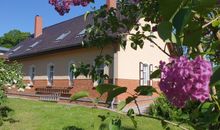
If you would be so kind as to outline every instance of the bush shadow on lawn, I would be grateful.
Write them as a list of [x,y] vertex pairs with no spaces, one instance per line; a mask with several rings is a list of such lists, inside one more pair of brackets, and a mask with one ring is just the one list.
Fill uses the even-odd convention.
[[[77,126],[66,126],[65,128],[64,126],[62,130],[84,130],[86,129],[75,127]],[[105,124],[101,124],[99,128],[101,130],[107,130],[108,128],[109,127]],[[133,128],[121,127],[121,130],[136,130]]]
[[[14,113],[13,114],[14,110],[7,106],[0,106],[0,118],[2,118],[2,121],[11,123],[15,123],[20,121],[18,120],[16,120],[11,117]],[[3,124],[0,124],[0,125],[1,126]],[[4,122],[0,122],[2,123]]]
[[63,130],[84,130],[84,129],[76,127],[77,126],[67,126],[62,129]]

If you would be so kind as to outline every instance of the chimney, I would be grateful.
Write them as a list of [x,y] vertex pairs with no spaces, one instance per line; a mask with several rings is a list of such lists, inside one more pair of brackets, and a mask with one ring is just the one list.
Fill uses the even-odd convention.
[[116,4],[117,2],[116,1],[118,0],[106,0],[107,10],[109,10],[111,8],[116,8]]
[[36,16],[35,17],[35,24],[34,37],[35,38],[40,37],[38,36],[42,35],[43,28],[42,27],[42,17],[38,15]]

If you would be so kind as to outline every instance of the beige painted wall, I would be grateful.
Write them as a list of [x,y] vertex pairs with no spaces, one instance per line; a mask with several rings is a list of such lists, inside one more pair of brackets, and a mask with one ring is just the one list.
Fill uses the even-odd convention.
[[[81,62],[92,64],[94,63],[94,60],[97,55],[99,55],[99,50],[95,48],[84,48],[80,49],[76,49],[69,51],[62,52],[51,54],[44,55],[27,58],[18,61],[23,64],[24,80],[29,80],[30,78],[30,68],[31,66],[35,66],[36,68],[36,73],[35,80],[43,80],[47,79],[47,68],[48,64],[53,64],[55,68],[54,71],[54,79],[68,79],[68,71],[69,65],[72,61],[73,62],[77,64]],[[104,54],[108,54],[112,56],[113,56],[113,50],[111,46],[107,46],[103,51]],[[111,65],[110,68],[106,67],[105,68],[105,73],[109,73],[110,77],[112,78],[113,73],[113,69]],[[81,76],[77,78],[80,79],[86,79],[86,77]]]
[[[168,56],[166,55],[161,51],[152,43],[147,40],[145,40],[145,43],[143,49],[138,48],[137,50],[132,49],[130,46],[131,41],[129,39],[129,35],[127,38],[128,40],[127,45],[125,50],[124,51],[121,47],[120,50],[115,54],[114,55],[115,59],[114,60],[114,65],[117,66],[115,70],[114,71],[115,78],[120,79],[134,79],[139,80],[139,63],[142,62],[148,64],[153,64],[155,71],[159,65],[159,61],[161,60],[166,61],[168,60]],[[159,37],[157,33],[152,33],[158,38],[153,40],[157,43],[157,44],[163,48],[164,48],[165,44]],[[144,24],[143,20],[140,20],[140,24]],[[135,32],[136,31],[132,30],[131,33]],[[169,51],[167,50],[166,50],[167,52]],[[145,33],[148,34],[150,33]]]
[[[130,46],[129,36],[127,37],[128,41],[126,49],[125,51],[121,47],[118,52],[114,53],[112,46],[108,46],[103,50],[104,54],[109,54],[114,57],[114,64],[109,69],[105,67],[105,72],[110,75],[110,78],[123,79],[128,79],[139,80],[139,63],[142,62],[148,64],[153,64],[155,71],[159,65],[159,60],[167,61],[168,57],[162,52],[152,43],[146,40],[143,49],[138,48],[137,50],[133,50]],[[23,71],[25,75],[24,80],[30,80],[29,72],[32,65],[36,66],[36,75],[35,79],[43,80],[47,79],[47,67],[49,63],[55,65],[55,74],[54,79],[68,79],[68,70],[70,62],[72,61],[77,64],[77,63],[82,62],[86,63],[93,64],[96,56],[99,55],[99,50],[94,48],[84,48],[80,49],[76,49],[69,51],[61,52],[57,53],[38,56],[33,57],[24,59],[19,61],[19,62],[23,63]],[[164,49],[165,43],[159,38],[153,40]],[[77,79],[85,79],[87,78],[82,76]],[[144,24],[143,20],[139,20],[141,24]],[[153,34],[158,37],[158,33]],[[134,33],[134,30],[130,31]]]

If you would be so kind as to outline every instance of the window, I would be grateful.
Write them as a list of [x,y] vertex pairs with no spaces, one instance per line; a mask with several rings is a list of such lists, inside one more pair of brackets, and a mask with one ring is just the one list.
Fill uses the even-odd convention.
[[[101,76],[105,74],[105,65],[103,64],[101,65],[97,68],[96,69],[96,73],[99,75],[97,76]],[[94,86],[96,86],[103,83],[104,81],[101,79],[98,80],[94,82]]]
[[104,74],[104,68],[105,66],[103,64],[99,66],[96,70],[97,74],[101,76],[102,75]]
[[41,41],[42,40],[38,41],[29,46],[31,48],[32,48],[38,45]]
[[153,85],[153,83],[151,79],[150,81],[150,76],[153,72],[153,64],[150,64],[149,69],[149,85]]
[[145,63],[140,62],[139,68],[140,70],[139,75],[140,81],[140,85],[151,85],[149,83],[150,79],[150,75],[149,70],[150,72],[149,65],[147,64],[143,64]]
[[16,48],[12,50],[14,52],[19,50],[22,46],[20,46],[16,47]]
[[53,85],[54,73],[54,65],[50,64],[48,67],[48,86],[52,86]]
[[69,74],[69,86],[73,86],[74,84],[74,80],[75,78],[74,73],[72,69],[73,65],[74,66],[76,65],[72,62],[70,62],[68,69],[68,74],[69,72],[68,76]]
[[75,38],[82,37],[85,35],[86,29],[83,29],[82,31],[77,34]]
[[32,65],[30,68],[30,84],[33,85],[34,83],[34,81],[36,73],[36,67]]
[[59,37],[57,37],[56,41],[62,40],[66,37],[72,32],[70,31],[69,31],[66,33],[61,34]]

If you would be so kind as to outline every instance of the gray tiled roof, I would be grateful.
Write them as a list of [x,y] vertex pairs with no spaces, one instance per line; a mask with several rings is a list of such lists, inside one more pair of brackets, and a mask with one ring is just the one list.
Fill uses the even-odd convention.
[[84,16],[82,15],[66,21],[47,27],[43,29],[43,34],[40,36],[36,38],[30,38],[20,43],[9,51],[7,54],[10,60],[11,59],[15,59],[35,55],[47,53],[53,51],[60,50],[68,48],[81,47],[82,38],[84,37],[80,36],[79,37],[79,33],[83,33],[82,32],[88,24],[92,23],[92,15],[87,16],[87,21],[84,21]]

